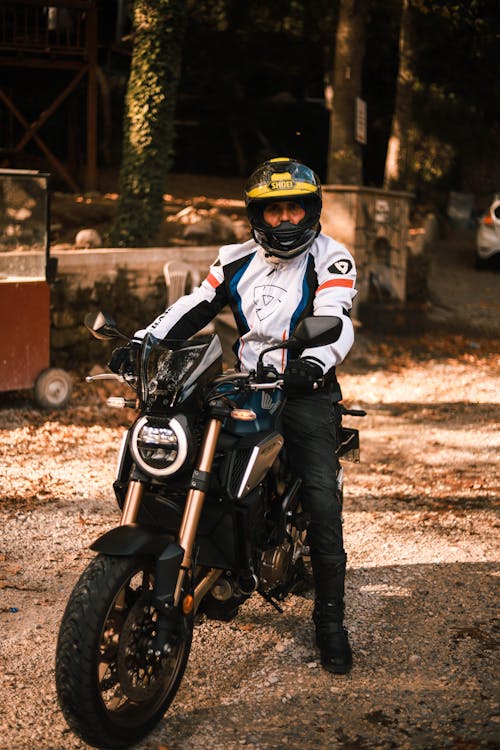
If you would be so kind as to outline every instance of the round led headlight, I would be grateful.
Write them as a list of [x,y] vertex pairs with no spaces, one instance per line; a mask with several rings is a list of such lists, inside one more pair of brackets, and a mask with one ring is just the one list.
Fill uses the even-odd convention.
[[130,448],[132,456],[137,465],[146,473],[154,477],[164,477],[176,473],[185,462],[188,452],[188,439],[185,429],[175,417],[164,424],[150,421],[146,416],[138,420],[132,429],[130,443]]

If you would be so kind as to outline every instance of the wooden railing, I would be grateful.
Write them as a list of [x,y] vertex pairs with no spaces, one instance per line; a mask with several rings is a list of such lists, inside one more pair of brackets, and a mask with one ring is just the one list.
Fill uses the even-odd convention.
[[[0,0],[0,71],[9,71],[2,76],[4,82],[0,87],[0,103],[5,106],[12,124],[10,142],[6,144],[0,144],[0,152],[5,156],[14,157],[22,152],[30,141],[35,142],[47,159],[50,169],[58,173],[73,192],[79,192],[80,186],[68,166],[55,155],[54,149],[47,144],[41,130],[44,125],[85,79],[86,85],[86,151],[85,184],[87,189],[94,189],[96,184],[97,146],[97,13],[96,0]],[[72,72],[69,79],[58,79],[58,92],[47,86],[48,97],[40,113],[30,120],[23,112],[23,102],[20,89],[12,81],[16,80],[11,72],[18,68],[30,69],[38,72],[63,70]],[[19,127],[24,132],[19,136]]]
[[1,0],[0,5],[0,55],[13,54],[18,64],[26,57],[58,59],[65,58],[88,58],[88,46],[93,42],[89,30],[89,16],[95,8],[95,2],[91,0]]

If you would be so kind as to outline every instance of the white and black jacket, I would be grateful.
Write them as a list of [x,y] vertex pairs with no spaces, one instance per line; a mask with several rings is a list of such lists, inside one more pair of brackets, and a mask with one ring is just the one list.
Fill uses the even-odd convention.
[[[300,320],[309,315],[339,316],[343,322],[341,336],[334,344],[305,350],[301,356],[314,357],[321,365],[325,373],[334,373],[334,367],[343,360],[353,344],[354,334],[349,312],[355,293],[356,268],[353,258],[345,246],[320,233],[307,252],[287,261],[271,263],[263,248],[252,239],[242,244],[234,244],[221,247],[218,258],[202,283],[189,294],[179,299],[145,329],[137,332],[135,337],[141,339],[148,330],[157,338],[185,339],[200,330],[220,312],[228,303],[235,317],[239,338],[233,347],[241,369],[247,371],[255,368],[260,351],[289,337]],[[277,350],[266,356],[266,364],[272,364],[281,372],[285,369],[288,353],[284,350]]]

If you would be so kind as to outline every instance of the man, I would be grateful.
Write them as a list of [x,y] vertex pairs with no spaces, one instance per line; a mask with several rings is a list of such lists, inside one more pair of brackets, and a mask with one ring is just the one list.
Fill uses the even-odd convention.
[[331,345],[306,349],[298,359],[291,359],[285,350],[274,351],[266,357],[266,363],[283,372],[288,398],[283,415],[284,436],[290,462],[301,481],[301,503],[310,520],[308,536],[315,587],[314,624],[323,667],[333,673],[347,673],[351,667],[352,657],[347,632],[343,625],[346,555],[343,547],[341,493],[337,485],[335,452],[338,405],[341,395],[334,369],[340,364],[352,346],[354,335],[349,313],[355,293],[355,266],[353,258],[345,247],[320,232],[320,217],[322,205],[320,180],[310,168],[291,158],[276,158],[265,162],[251,175],[245,191],[247,212],[253,238],[245,243],[222,247],[206,278],[199,287],[173,304],[146,329],[137,332],[130,346],[114,351],[110,368],[118,372],[129,361],[130,349],[138,346],[147,329],[158,338],[187,338],[203,328],[226,304],[230,304],[240,336],[234,347],[240,369],[247,371],[255,368],[260,351],[289,337],[301,319],[310,315],[339,316],[343,322],[339,339]]

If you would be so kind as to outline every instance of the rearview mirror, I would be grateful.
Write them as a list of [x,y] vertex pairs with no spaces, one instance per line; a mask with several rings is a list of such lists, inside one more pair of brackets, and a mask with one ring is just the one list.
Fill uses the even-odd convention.
[[113,318],[100,311],[95,313],[88,313],[84,319],[84,324],[94,337],[100,340],[105,340],[117,338],[121,338],[129,341],[129,338],[123,334],[117,329],[116,324]]
[[257,372],[263,365],[263,356],[269,352],[277,349],[302,350],[306,348],[328,345],[338,340],[342,330],[342,320],[336,316],[312,316],[304,319],[298,324],[293,334],[288,340],[262,350],[259,356],[257,367]]
[[304,319],[299,323],[287,343],[287,347],[292,349],[296,348],[313,347],[328,345],[337,341],[342,330],[342,320],[336,316],[313,316]]

